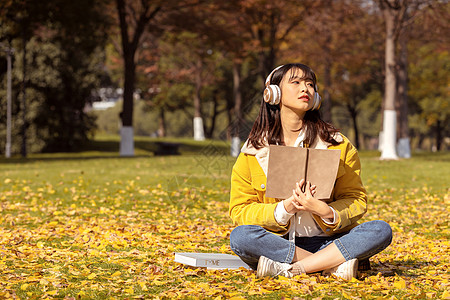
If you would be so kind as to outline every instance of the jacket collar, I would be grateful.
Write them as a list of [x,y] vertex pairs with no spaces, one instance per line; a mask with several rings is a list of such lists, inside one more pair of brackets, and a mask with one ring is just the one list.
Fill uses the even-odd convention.
[[[248,138],[241,149],[242,153],[254,156],[257,160],[262,169],[267,177],[268,164],[269,154],[269,146],[266,142],[262,148],[258,149],[254,148],[252,144],[250,144]],[[308,148],[319,149],[326,149],[333,144],[322,140],[318,135],[313,144]],[[332,136],[337,142],[341,143],[344,141],[342,136],[340,133],[336,133]],[[301,131],[299,135],[303,133]]]

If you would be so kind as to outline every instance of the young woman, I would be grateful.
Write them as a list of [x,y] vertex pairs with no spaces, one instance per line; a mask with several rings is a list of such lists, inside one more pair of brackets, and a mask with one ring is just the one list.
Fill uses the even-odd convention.
[[[229,214],[237,226],[230,235],[231,249],[252,268],[257,270],[257,277],[282,275],[288,277],[303,273],[309,273],[321,271],[325,274],[334,274],[345,279],[356,277],[359,260],[367,259],[386,248],[392,241],[392,230],[386,222],[378,220],[359,224],[357,221],[363,216],[367,208],[367,194],[360,177],[361,166],[356,148],[335,128],[321,119],[318,110],[321,100],[317,91],[315,74],[308,66],[301,64],[285,64],[273,70],[266,79],[266,87],[259,114],[232,170]],[[285,200],[265,197],[269,150],[269,145],[279,145],[320,149],[341,149],[339,169],[331,197],[325,201],[314,198],[316,183],[302,180],[298,182],[290,197]]]

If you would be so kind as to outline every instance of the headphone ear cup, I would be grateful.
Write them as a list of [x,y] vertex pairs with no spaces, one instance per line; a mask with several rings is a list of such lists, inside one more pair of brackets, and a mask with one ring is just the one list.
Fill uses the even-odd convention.
[[277,105],[280,103],[281,97],[281,89],[276,85],[268,85],[265,89],[264,91],[263,98],[265,102],[271,105]]
[[321,99],[322,101],[321,97],[318,92],[315,92],[314,96],[313,105],[312,109],[310,110],[318,110],[320,108],[321,104]]

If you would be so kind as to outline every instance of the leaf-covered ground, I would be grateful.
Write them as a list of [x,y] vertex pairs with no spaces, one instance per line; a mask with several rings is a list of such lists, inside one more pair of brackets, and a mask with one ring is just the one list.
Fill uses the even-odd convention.
[[24,160],[0,160],[0,298],[40,299],[45,298],[88,299],[123,298],[182,298],[253,299],[263,297],[277,299],[371,299],[375,298],[398,299],[450,299],[450,233],[449,229],[450,199],[449,194],[450,162],[449,155],[424,154],[409,160],[386,162],[362,153],[363,177],[370,194],[369,211],[363,220],[383,219],[390,223],[394,231],[394,240],[390,247],[371,259],[372,270],[362,273],[358,280],[346,281],[317,274],[298,276],[292,279],[280,278],[257,279],[254,272],[246,270],[210,270],[188,267],[174,262],[174,252],[214,252],[231,253],[228,237],[233,225],[228,216],[229,175],[234,159],[217,153],[205,151],[201,154],[172,157],[159,157],[145,156],[133,158],[101,157],[97,154],[68,158],[50,156]]

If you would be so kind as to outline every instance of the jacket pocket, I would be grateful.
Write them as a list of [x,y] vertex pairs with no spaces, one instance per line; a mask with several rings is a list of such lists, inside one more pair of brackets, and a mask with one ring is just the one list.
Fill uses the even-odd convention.
[[256,175],[252,177],[252,187],[259,192],[265,192],[266,188],[266,182],[267,180],[265,175],[263,174],[259,175]]

